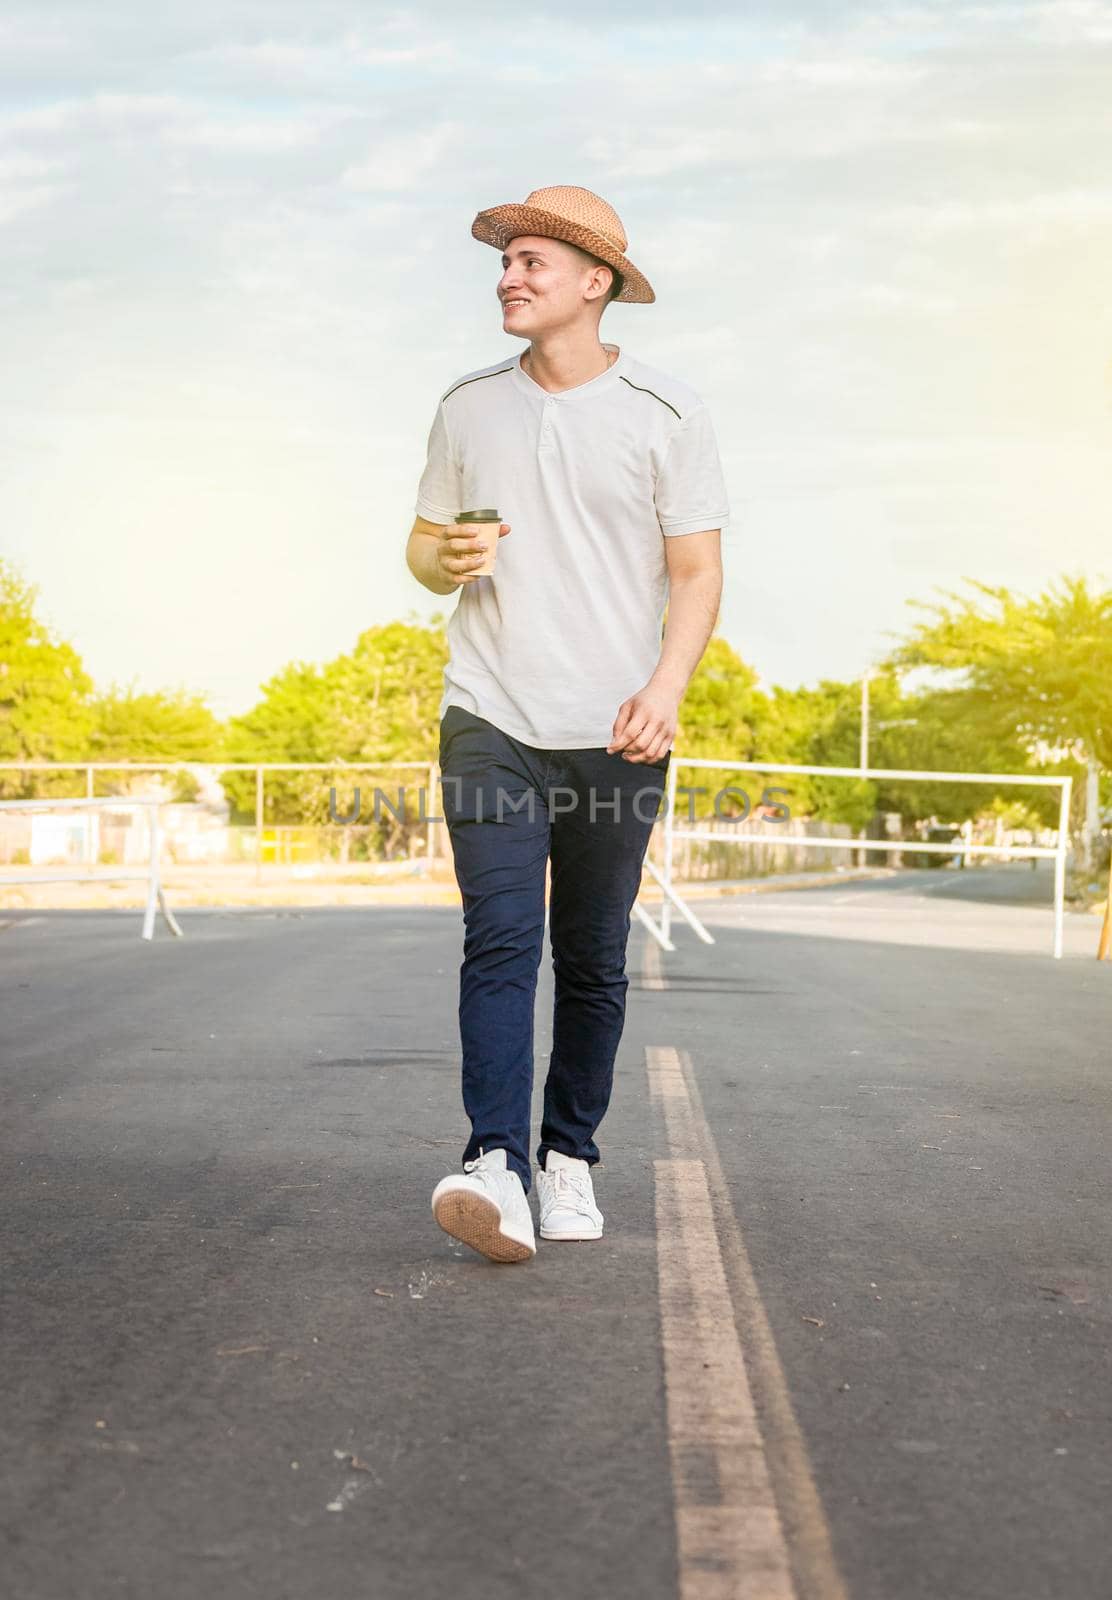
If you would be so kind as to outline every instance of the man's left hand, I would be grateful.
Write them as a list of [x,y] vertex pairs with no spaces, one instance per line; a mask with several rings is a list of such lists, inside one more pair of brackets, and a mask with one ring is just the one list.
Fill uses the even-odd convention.
[[607,748],[607,754],[620,753],[628,762],[646,764],[661,761],[672,745],[676,734],[678,719],[679,696],[651,682],[620,705],[613,727],[613,736]]

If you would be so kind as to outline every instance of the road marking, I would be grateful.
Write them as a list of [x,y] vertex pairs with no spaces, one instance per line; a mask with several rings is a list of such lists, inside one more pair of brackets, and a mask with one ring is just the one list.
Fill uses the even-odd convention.
[[655,1162],[660,1307],[678,1550],[681,1600],[715,1600],[743,1596],[758,1600],[796,1600],[785,1543],[729,1298],[704,1165],[701,1161],[659,1160]]
[[[686,1051],[650,1046],[646,1053],[650,1094],[664,1120],[670,1158],[654,1162],[659,1286],[669,1440],[673,1477],[681,1600],[847,1600],[787,1386]],[[755,1393],[768,1436],[759,1425]]]

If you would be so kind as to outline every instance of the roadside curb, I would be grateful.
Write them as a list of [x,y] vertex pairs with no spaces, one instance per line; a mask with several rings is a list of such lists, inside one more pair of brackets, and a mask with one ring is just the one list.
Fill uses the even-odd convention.
[[[457,884],[412,882],[402,884],[352,885],[303,882],[295,886],[288,883],[257,887],[233,886],[208,890],[200,887],[176,886],[172,882],[163,884],[172,910],[292,907],[308,909],[375,906],[416,907],[461,906],[461,898]],[[26,885],[6,886],[0,894],[0,910],[143,909],[146,889],[122,885],[52,884],[35,885],[31,880]],[[895,875],[898,869],[875,867],[708,882],[675,883],[676,893],[688,901],[706,901],[738,895],[816,888]],[[638,900],[645,905],[660,905],[665,897],[655,881],[647,877]]]

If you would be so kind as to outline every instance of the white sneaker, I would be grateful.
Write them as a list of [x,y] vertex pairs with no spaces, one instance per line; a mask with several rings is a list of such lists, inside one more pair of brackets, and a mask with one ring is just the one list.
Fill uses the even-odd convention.
[[602,1237],[603,1215],[595,1203],[589,1165],[585,1160],[570,1157],[550,1149],[546,1154],[546,1167],[538,1170],[536,1177],[540,1209],[540,1237],[550,1240],[592,1240]]
[[431,1201],[433,1216],[444,1231],[496,1262],[506,1263],[524,1261],[537,1253],[533,1221],[524,1187],[518,1174],[507,1167],[506,1149],[494,1148],[465,1163],[463,1173],[446,1176],[435,1187]]

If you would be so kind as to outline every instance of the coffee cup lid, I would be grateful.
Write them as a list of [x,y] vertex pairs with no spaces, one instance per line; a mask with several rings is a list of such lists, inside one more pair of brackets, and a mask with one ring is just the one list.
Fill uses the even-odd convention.
[[496,509],[476,509],[458,513],[454,520],[458,523],[484,522],[491,521],[501,521],[500,514]]

